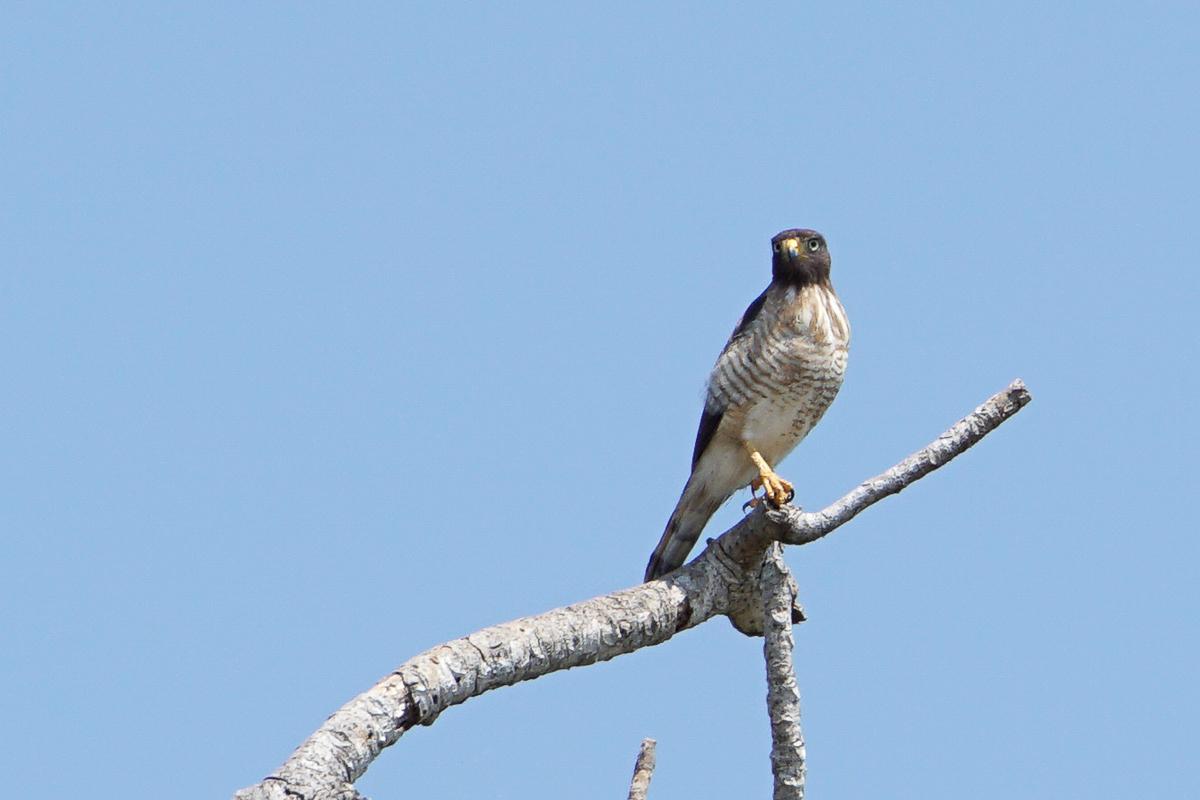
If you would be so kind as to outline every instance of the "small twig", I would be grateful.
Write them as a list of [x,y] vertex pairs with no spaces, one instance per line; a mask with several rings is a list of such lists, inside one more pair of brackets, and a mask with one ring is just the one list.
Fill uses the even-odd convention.
[[631,783],[628,800],[646,800],[648,787],[656,764],[655,754],[656,740],[649,738],[645,738],[641,745],[640,751],[635,764],[635,768]]
[[805,748],[801,727],[800,697],[793,664],[792,608],[796,593],[795,581],[783,560],[783,547],[776,543],[769,548],[762,566],[761,586],[764,609],[764,653],[766,662],[768,686],[767,702],[772,734],[771,762],[774,779],[774,800],[803,800],[806,774]]

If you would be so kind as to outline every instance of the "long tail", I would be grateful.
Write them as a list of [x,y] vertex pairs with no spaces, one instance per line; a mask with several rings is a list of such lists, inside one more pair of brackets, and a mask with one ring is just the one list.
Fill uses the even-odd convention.
[[645,575],[646,581],[658,578],[682,566],[708,521],[728,497],[712,496],[704,483],[693,478],[687,484],[659,542],[650,559]]

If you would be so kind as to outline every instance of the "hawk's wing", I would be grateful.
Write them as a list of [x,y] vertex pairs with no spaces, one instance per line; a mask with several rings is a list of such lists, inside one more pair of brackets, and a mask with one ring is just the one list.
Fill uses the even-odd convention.
[[[692,468],[694,469],[701,456],[711,441],[724,414],[727,404],[715,398],[711,390],[711,380],[707,394],[705,408],[701,418],[693,453]],[[760,313],[765,303],[769,287],[748,306],[718,358],[714,373],[719,369],[722,360],[736,341],[745,335],[751,323]]]

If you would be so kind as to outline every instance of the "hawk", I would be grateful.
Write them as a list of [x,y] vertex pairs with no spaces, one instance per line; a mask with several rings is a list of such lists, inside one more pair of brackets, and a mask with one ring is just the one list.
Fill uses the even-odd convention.
[[765,291],[747,307],[708,378],[705,406],[696,438],[691,475],[645,572],[647,582],[681,567],[709,519],[738,489],[750,485],[752,493],[761,488],[767,501],[776,505],[791,501],[794,487],[773,470],[815,426],[840,390],[847,361],[850,327],[846,314],[830,282],[830,258],[824,237],[812,230],[796,229],[781,232],[772,239],[772,281]]

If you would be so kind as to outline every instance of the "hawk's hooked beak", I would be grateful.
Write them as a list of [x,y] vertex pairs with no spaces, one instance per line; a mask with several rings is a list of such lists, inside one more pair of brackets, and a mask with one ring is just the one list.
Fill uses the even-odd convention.
[[799,239],[792,237],[782,241],[781,244],[787,251],[790,257],[795,258],[801,254],[802,250]]

